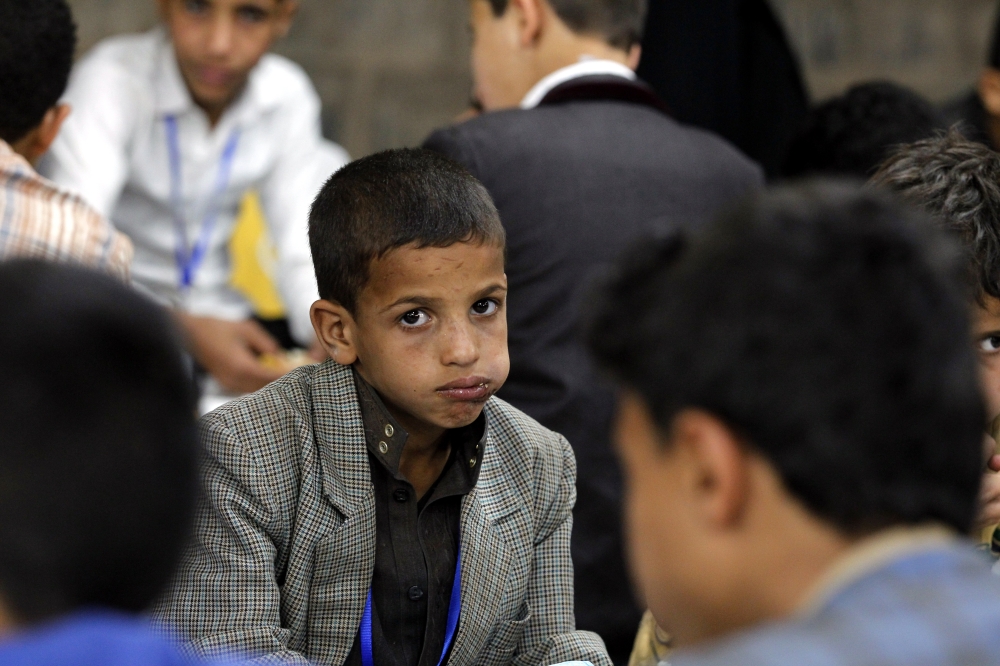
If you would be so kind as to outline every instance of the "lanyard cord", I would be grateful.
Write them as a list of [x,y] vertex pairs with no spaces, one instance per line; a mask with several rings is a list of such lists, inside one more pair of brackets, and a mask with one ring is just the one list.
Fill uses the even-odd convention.
[[184,213],[184,208],[181,153],[177,120],[175,116],[169,114],[165,120],[170,165],[171,185],[171,205],[176,236],[175,260],[180,274],[180,290],[187,291],[192,285],[196,274],[204,260],[219,216],[222,200],[229,186],[232,168],[240,137],[240,129],[234,129],[226,145],[220,162],[219,171],[212,196],[209,202],[197,241],[193,247],[189,244],[187,219]]
[[[459,546],[454,580],[449,604],[444,645],[437,666],[442,666],[449,650],[454,640],[461,611],[461,546]],[[372,590],[369,589],[360,627],[361,657],[363,666],[374,666],[373,647],[372,618],[373,601]]]

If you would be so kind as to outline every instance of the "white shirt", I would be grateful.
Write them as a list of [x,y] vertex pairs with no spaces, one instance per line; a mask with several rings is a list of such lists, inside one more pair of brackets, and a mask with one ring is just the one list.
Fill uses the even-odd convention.
[[531,109],[537,107],[549,92],[566,82],[581,77],[598,75],[622,77],[634,81],[637,77],[634,71],[622,64],[611,60],[593,58],[588,56],[582,56],[579,62],[559,69],[540,80],[528,93],[522,101],[520,105],[522,109]]
[[[349,160],[344,149],[323,140],[320,127],[320,100],[307,76],[297,65],[276,55],[266,55],[250,75],[247,87],[212,129],[205,113],[194,103],[180,73],[170,40],[161,28],[144,34],[115,37],[101,43],[76,66],[65,99],[74,110],[41,168],[53,181],[78,192],[134,241],[133,281],[165,303],[197,315],[237,321],[252,314],[247,300],[229,287],[231,267],[228,245],[243,195],[252,188],[258,191],[278,253],[277,284],[285,302],[293,335],[305,345],[313,338],[308,309],[318,296],[308,240],[308,214],[315,196],[329,176]],[[189,289],[182,289],[176,249],[181,245],[172,206],[172,174],[166,127],[168,115],[176,118],[181,169],[182,214],[189,248],[201,234],[214,199],[219,213],[206,252]],[[222,156],[236,129],[240,132],[226,189],[217,197]]]

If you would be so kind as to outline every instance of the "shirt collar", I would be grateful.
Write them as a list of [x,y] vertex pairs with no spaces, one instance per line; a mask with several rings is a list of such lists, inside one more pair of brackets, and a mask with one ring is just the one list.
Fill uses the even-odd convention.
[[[409,434],[389,412],[377,392],[355,371],[354,375],[368,450],[394,477],[399,478],[399,462]],[[464,472],[463,477],[469,482],[467,492],[477,484],[487,433],[485,412],[469,426],[449,431],[446,436],[451,438],[452,456]]]
[[0,170],[7,172],[22,174],[34,174],[35,172],[29,162],[22,156],[13,150],[13,148],[0,138]]
[[880,532],[855,544],[828,569],[812,588],[799,608],[798,614],[806,618],[819,612],[838,594],[854,583],[876,572],[894,561],[910,556],[952,545],[958,540],[953,530],[939,525],[920,526],[891,528]]
[[611,60],[594,58],[589,56],[582,56],[579,62],[562,68],[548,75],[539,81],[528,93],[519,105],[523,109],[532,109],[538,106],[548,93],[560,85],[576,78],[595,75],[618,76],[633,81],[637,79],[635,72],[623,64]]

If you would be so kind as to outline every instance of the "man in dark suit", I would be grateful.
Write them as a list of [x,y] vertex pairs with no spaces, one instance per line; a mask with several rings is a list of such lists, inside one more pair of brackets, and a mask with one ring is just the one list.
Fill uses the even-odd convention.
[[592,366],[577,336],[581,296],[591,278],[607,266],[631,240],[654,229],[666,234],[675,226],[705,222],[720,206],[763,184],[761,170],[724,141],[703,131],[682,127],[671,119],[651,89],[635,78],[645,14],[645,0],[470,0],[475,41],[472,55],[477,97],[486,114],[432,135],[425,145],[462,163],[487,186],[497,205],[508,235],[510,377],[500,396],[568,438],[578,458],[578,497],[572,541],[578,626],[601,634],[615,663],[626,663],[641,615],[631,594],[621,552],[620,477],[609,443],[614,395]]

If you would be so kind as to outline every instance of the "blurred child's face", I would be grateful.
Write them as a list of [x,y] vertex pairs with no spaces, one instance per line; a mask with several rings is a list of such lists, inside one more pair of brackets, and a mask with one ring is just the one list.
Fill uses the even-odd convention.
[[297,0],[158,0],[163,18],[169,29],[182,75],[195,101],[211,113],[221,112],[241,92],[251,71],[276,40],[287,33],[297,6]]
[[536,82],[535,68],[527,51],[520,46],[522,37],[518,23],[519,14],[510,7],[499,17],[495,16],[491,4],[486,0],[470,0],[470,23],[473,39],[471,62],[475,88],[475,97],[486,111],[517,107]]
[[973,326],[974,340],[980,360],[980,376],[988,412],[988,417],[992,420],[1000,415],[1000,299],[987,296],[983,299],[985,307],[977,303],[973,304]]
[[478,418],[487,400],[501,388],[509,373],[506,313],[507,280],[504,271],[504,249],[493,244],[459,243],[443,248],[401,247],[372,262],[370,280],[359,296],[350,334],[357,357],[354,365],[363,378],[377,390],[394,416],[408,429],[431,426],[445,430],[469,425]]

